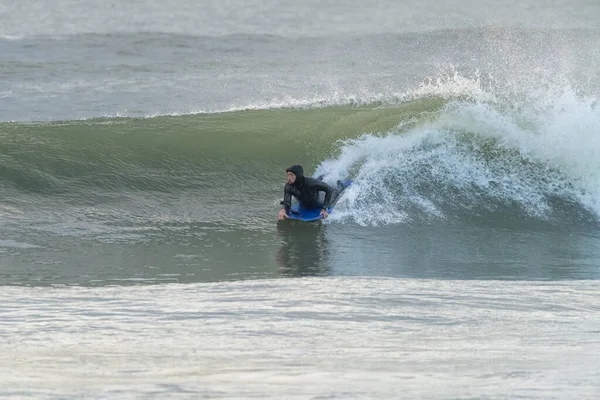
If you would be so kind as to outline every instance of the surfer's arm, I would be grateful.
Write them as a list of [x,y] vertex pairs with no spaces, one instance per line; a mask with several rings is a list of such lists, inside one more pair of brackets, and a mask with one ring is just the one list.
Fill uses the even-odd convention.
[[334,191],[332,187],[326,183],[321,181],[317,183],[317,190],[322,191],[326,193],[324,201],[322,208],[325,210],[329,207]]
[[289,184],[286,184],[284,190],[284,195],[283,204],[286,214],[289,213],[291,207],[292,197],[291,188],[290,190]]

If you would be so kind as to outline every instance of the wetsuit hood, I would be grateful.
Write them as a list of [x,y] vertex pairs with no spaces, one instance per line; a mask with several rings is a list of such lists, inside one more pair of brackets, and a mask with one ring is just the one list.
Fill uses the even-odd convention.
[[297,186],[302,186],[303,182],[304,184],[304,180],[303,167],[300,165],[293,165],[285,170],[287,171],[285,172],[291,172],[296,175],[296,180],[293,184]]

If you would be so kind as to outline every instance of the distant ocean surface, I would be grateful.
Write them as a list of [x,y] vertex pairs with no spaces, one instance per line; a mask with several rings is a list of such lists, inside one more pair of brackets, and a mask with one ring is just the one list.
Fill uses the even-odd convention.
[[[0,380],[1,398],[154,398],[600,399],[600,5],[590,1],[552,2],[379,1],[367,3],[337,1],[129,1],[123,4],[90,0],[0,2]],[[308,175],[354,180],[327,221],[313,224],[276,221],[287,166],[301,163]]]

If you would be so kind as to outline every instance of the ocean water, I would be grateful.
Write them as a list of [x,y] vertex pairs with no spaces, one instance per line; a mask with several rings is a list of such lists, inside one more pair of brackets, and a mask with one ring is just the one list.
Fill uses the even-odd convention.
[[[105,3],[97,0],[0,2],[0,398],[220,398],[595,399],[600,396],[600,74],[600,5],[590,1],[552,2],[379,1],[373,2],[205,1]],[[328,220],[312,224],[276,221],[287,166],[301,163],[308,175],[323,175],[328,182],[353,178]]]

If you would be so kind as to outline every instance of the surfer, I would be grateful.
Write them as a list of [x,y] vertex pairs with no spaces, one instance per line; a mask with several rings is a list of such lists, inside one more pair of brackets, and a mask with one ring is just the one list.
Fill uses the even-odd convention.
[[[286,169],[287,175],[287,182],[284,189],[284,195],[283,206],[278,215],[278,220],[283,220],[289,214],[291,206],[292,196],[294,196],[303,207],[310,208],[321,208],[321,214],[325,220],[328,216],[327,209],[330,205],[335,190],[329,185],[321,180],[309,177],[305,177],[303,173],[303,167],[299,165],[294,165]],[[325,192],[325,197],[322,203],[319,200],[319,192]]]

